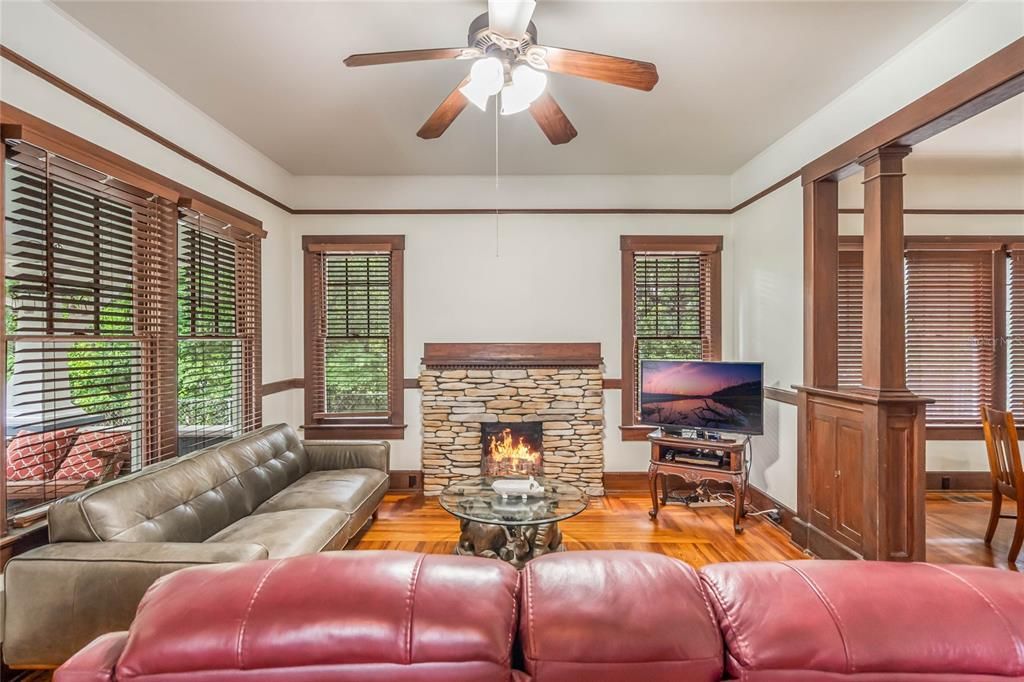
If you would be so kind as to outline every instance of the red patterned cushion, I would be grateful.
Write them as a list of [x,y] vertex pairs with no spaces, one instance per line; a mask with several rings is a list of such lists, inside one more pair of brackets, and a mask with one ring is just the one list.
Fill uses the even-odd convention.
[[8,480],[47,480],[51,478],[67,454],[77,432],[77,428],[71,428],[35,433],[27,431],[20,431],[7,448],[7,457],[6,476]]
[[[104,467],[104,460],[93,453],[100,451],[124,453],[126,456],[130,451],[130,434],[125,432],[108,432],[98,431],[83,433],[79,435],[73,446],[54,476],[55,480],[75,479],[80,480],[91,480],[99,477]],[[115,464],[114,477],[118,474],[125,461],[121,460]]]

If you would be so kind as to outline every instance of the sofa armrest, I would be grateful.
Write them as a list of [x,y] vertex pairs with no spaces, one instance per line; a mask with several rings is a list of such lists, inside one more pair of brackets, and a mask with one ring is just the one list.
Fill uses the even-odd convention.
[[115,678],[115,668],[128,640],[128,632],[121,631],[105,634],[94,640],[64,663],[54,674],[54,682],[112,682]]
[[267,550],[262,545],[242,543],[177,543],[67,542],[43,546],[15,557],[7,563],[4,574],[5,587],[4,660],[13,667],[56,667],[100,634],[127,629],[146,590],[161,576],[189,566],[267,559]]
[[317,471],[362,468],[378,469],[386,473],[390,472],[390,444],[386,441],[311,440],[304,440],[303,445],[310,459],[312,470]]

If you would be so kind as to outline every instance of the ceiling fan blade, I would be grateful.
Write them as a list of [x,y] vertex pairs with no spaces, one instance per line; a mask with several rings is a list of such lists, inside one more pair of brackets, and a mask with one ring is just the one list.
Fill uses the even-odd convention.
[[423,139],[435,139],[441,136],[468,105],[469,101],[459,90],[469,81],[469,76],[460,82],[456,87],[437,108],[418,131],[417,136]]
[[488,0],[488,18],[490,30],[509,38],[521,38],[526,31],[535,9],[536,4],[535,0]]
[[353,67],[408,62],[451,59],[456,59],[462,57],[469,57],[467,48],[439,48],[431,49],[355,54],[344,59],[344,64],[349,67]]
[[566,116],[564,112],[551,95],[545,92],[531,104],[529,111],[549,140],[554,145],[564,144],[576,137],[578,133]]
[[594,53],[547,46],[531,47],[527,54],[532,64],[536,64],[538,59],[543,61],[549,71],[590,79],[646,91],[651,91],[658,81],[657,67],[652,63]]

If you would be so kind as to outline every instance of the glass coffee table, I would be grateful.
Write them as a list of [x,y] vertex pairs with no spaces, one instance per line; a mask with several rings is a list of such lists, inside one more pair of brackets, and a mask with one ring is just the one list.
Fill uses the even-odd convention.
[[561,534],[557,524],[580,513],[588,506],[588,497],[583,491],[567,483],[545,478],[534,478],[545,490],[541,493],[525,497],[517,495],[503,496],[491,489],[494,477],[477,477],[452,484],[442,491],[439,499],[442,507],[460,520],[461,534],[454,553],[500,559],[520,569],[529,560],[550,552],[564,551]]

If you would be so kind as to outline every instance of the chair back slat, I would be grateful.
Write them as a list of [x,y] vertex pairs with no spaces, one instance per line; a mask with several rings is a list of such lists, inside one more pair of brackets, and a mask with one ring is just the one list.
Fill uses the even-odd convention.
[[1021,492],[1024,487],[1024,470],[1021,458],[1017,431],[1012,413],[993,409],[988,407],[982,407],[982,419],[992,478],[995,486],[1003,485]]

